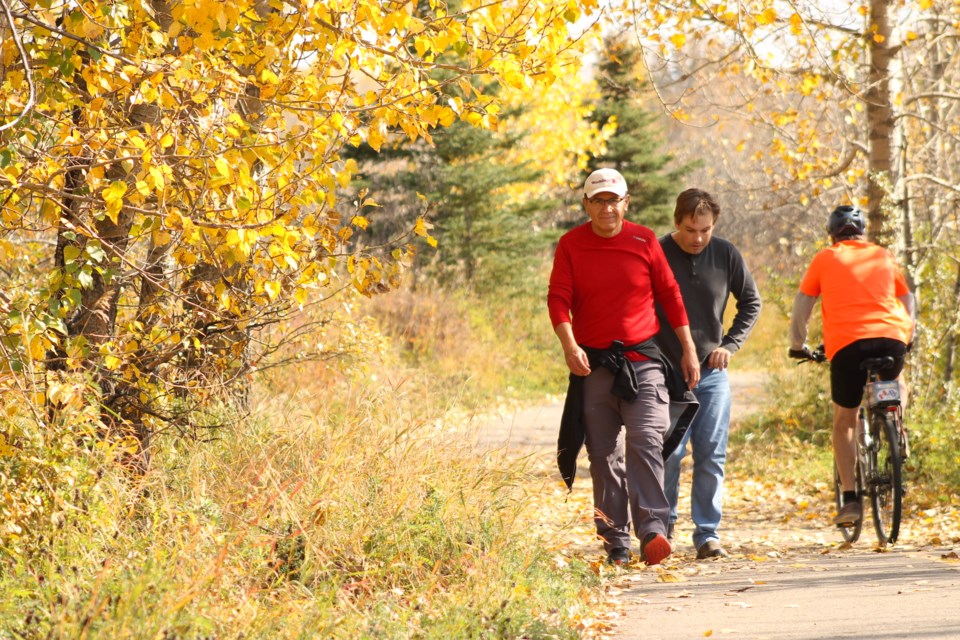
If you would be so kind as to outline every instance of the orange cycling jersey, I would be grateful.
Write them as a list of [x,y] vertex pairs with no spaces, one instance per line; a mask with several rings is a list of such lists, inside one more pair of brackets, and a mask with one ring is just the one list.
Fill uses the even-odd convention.
[[828,358],[844,347],[858,340],[873,338],[889,338],[908,343],[912,334],[913,322],[907,310],[898,297],[909,294],[909,290],[902,272],[888,252],[880,246],[861,240],[845,240],[821,251],[814,257],[799,287],[800,292],[811,297],[821,296],[822,320],[825,352]]

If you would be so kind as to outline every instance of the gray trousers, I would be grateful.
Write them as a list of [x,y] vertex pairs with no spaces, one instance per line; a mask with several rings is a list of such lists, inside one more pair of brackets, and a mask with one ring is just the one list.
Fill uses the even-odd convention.
[[639,396],[631,403],[610,394],[614,374],[602,367],[595,368],[585,380],[584,395],[584,410],[585,440],[593,486],[596,530],[607,551],[615,547],[630,547],[631,516],[635,533],[640,540],[650,533],[666,534],[670,507],[663,488],[663,470],[662,443],[669,424],[669,399],[661,363],[654,361],[633,362],[640,388]]

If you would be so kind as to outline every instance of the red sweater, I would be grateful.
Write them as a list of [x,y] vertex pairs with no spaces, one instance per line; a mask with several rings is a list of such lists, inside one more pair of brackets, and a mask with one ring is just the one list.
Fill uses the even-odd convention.
[[571,322],[577,344],[605,350],[615,340],[620,340],[626,345],[636,344],[654,336],[660,327],[654,309],[654,301],[659,302],[673,328],[689,324],[679,288],[656,236],[646,227],[624,220],[621,232],[612,238],[603,238],[592,231],[590,222],[579,226],[562,235],[556,250],[547,299],[550,316],[554,328],[564,322]]

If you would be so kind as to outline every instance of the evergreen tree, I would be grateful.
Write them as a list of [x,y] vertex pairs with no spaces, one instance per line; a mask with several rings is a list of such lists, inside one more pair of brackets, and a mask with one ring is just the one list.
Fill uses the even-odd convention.
[[424,203],[416,194],[424,195],[430,208],[427,217],[435,226],[431,233],[438,241],[436,252],[421,249],[415,271],[427,274],[446,286],[465,286],[479,292],[519,291],[534,283],[537,270],[542,261],[542,252],[557,234],[537,223],[557,206],[556,201],[540,198],[518,202],[510,197],[510,186],[535,181],[541,173],[534,167],[523,165],[506,166],[499,160],[504,150],[517,143],[517,139],[459,122],[434,133],[432,145],[423,140],[400,145],[389,151],[384,149],[375,157],[370,157],[362,147],[350,155],[363,163],[363,174],[358,182],[373,192],[383,208],[370,214],[372,237],[384,242],[409,226],[416,215],[423,213]]
[[616,131],[609,141],[605,155],[590,158],[589,171],[602,167],[612,167],[622,173],[627,181],[631,198],[630,215],[632,219],[649,226],[671,226],[675,198],[685,187],[681,179],[698,165],[692,164],[670,167],[674,159],[672,154],[661,152],[663,133],[657,129],[655,116],[643,108],[639,99],[643,84],[638,68],[642,51],[622,38],[612,37],[604,41],[603,61],[599,65],[597,79],[601,96],[594,113],[594,121],[602,126],[614,118],[617,125]]

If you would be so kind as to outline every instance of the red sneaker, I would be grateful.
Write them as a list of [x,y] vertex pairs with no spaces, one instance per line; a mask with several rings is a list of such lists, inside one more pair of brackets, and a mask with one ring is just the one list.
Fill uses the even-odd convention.
[[647,565],[658,565],[671,554],[672,548],[666,537],[658,533],[651,533],[645,537],[641,547],[641,555]]

